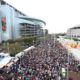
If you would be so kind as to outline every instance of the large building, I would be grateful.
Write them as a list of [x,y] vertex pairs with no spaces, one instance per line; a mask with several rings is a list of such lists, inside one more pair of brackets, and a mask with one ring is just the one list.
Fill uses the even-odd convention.
[[5,2],[6,1],[0,0],[0,42],[5,41],[11,39],[16,40],[14,39],[20,38],[26,36],[42,36],[43,35],[43,31],[41,30],[43,30],[42,26],[43,28],[46,24],[43,20],[32,18],[26,15],[12,6]]
[[79,26],[73,27],[68,29],[67,32],[67,36],[70,37],[76,37],[76,38],[80,37],[80,24]]

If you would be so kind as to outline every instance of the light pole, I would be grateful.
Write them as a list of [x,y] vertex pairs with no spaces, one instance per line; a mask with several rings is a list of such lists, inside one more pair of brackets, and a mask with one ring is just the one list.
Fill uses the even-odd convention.
[[[69,50],[67,56],[68,54],[67,59],[68,62],[67,63],[67,80],[69,79],[69,74],[68,76],[69,72]],[[67,48],[67,50],[68,50],[68,49]]]
[[56,35],[55,33],[53,37],[54,39],[53,44],[54,42],[54,48],[55,46],[56,39]]
[[8,54],[9,52],[9,41],[8,40],[7,45],[8,49],[7,47],[8,50]]

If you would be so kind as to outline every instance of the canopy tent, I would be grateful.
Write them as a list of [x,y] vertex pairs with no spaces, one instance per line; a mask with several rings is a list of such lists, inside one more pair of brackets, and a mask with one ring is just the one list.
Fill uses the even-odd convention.
[[6,65],[9,67],[13,64],[15,63],[11,62]]
[[25,54],[23,53],[26,52],[27,52],[35,48],[36,47],[32,46],[28,48],[17,54],[15,57],[20,57]]
[[32,46],[28,48],[22,51],[27,52],[35,48],[36,47]]
[[22,52],[18,53],[15,57],[20,57],[25,54],[24,53],[24,52]]
[[75,48],[72,48],[69,50],[72,55],[73,55],[76,60],[80,61],[80,50]]
[[73,40],[61,38],[56,39],[64,46],[67,48],[77,48],[77,42]]
[[77,49],[80,49],[80,41],[77,46]]
[[10,67],[12,64],[15,64],[13,63],[18,61],[18,58],[12,57],[10,58],[12,58],[6,66]]
[[13,57],[4,57],[0,62],[0,68],[1,68],[9,63],[10,61]]
[[66,48],[68,49],[68,52],[72,54],[72,57],[73,55],[76,60],[80,61],[80,43],[77,43],[76,41],[68,39],[60,38],[56,39]]
[[1,68],[6,65],[7,66],[9,66],[13,64],[13,61],[15,61],[15,62],[19,59],[16,57],[20,57],[25,54],[23,53],[26,52],[27,52],[35,48],[36,47],[32,46],[28,48],[19,53],[14,57],[10,57],[9,54],[0,53],[1,56],[5,56],[2,58],[1,57],[0,64],[0,68]]
[[4,52],[0,53],[0,55],[5,57],[9,56],[9,53],[2,53]]

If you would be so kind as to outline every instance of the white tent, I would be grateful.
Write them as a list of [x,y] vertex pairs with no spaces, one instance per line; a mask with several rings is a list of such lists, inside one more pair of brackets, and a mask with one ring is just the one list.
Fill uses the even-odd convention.
[[27,52],[35,48],[36,47],[32,46],[28,48],[22,51]]
[[23,53],[25,52],[21,52],[15,55],[17,56],[14,57],[20,57],[25,54]]
[[5,57],[9,56],[9,53],[2,53],[4,52],[0,53],[0,55]]
[[1,68],[9,63],[12,58],[13,57],[4,57],[0,62],[0,68]]
[[23,53],[26,52],[27,52],[35,48],[36,47],[32,46],[28,48],[17,54],[16,55],[15,57],[19,57],[25,54]]
[[70,51],[72,55],[73,55],[76,60],[80,61],[80,50],[79,49],[71,48]]

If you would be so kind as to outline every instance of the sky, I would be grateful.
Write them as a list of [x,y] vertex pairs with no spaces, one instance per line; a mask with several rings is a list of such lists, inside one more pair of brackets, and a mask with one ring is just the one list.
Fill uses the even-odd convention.
[[37,18],[45,21],[46,22],[46,26],[43,27],[47,29],[48,29],[49,33],[55,33],[66,32],[68,28],[75,27],[73,26],[80,25],[80,0],[4,0],[13,6],[27,15],[31,17]]

